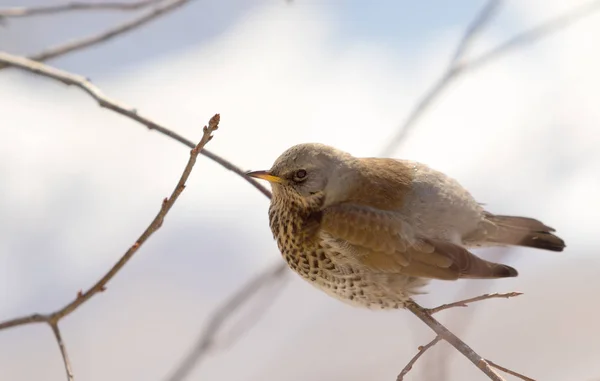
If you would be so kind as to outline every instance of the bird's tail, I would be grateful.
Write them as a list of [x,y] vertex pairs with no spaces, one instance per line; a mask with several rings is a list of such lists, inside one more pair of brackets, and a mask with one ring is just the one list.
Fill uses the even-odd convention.
[[494,243],[529,247],[560,252],[566,247],[563,240],[552,233],[556,230],[535,219],[524,217],[497,215],[487,213],[485,218],[497,228],[487,234],[486,241]]

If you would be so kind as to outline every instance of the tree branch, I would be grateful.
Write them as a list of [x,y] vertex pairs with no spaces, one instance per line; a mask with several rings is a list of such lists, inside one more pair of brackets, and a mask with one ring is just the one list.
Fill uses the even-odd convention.
[[406,304],[406,308],[432,329],[435,333],[450,344],[468,359],[493,381],[505,381],[498,373],[496,373],[484,358],[479,355],[471,348],[429,314],[426,309],[422,307],[412,300]]
[[432,315],[441,311],[452,308],[457,307],[468,307],[468,304],[471,303],[484,300],[496,298],[509,298],[519,296],[523,294],[519,292],[511,292],[509,293],[500,293],[486,294],[476,297],[466,299],[455,302],[454,303],[444,304],[434,308],[426,309],[426,312]]
[[212,133],[217,130],[220,118],[219,114],[216,114],[203,129],[203,135],[200,141],[190,152],[190,157],[186,166],[177,184],[169,197],[164,199],[157,215],[136,241],[107,273],[91,287],[86,292],[79,292],[74,300],[58,310],[49,314],[35,314],[6,321],[0,323],[0,330],[17,326],[41,322],[45,322],[50,325],[54,333],[63,357],[69,381],[73,379],[70,363],[58,327],[58,323],[61,319],[74,311],[79,307],[98,293],[106,290],[106,285],[122,268],[148,239],[155,232],[161,227],[165,217],[185,188],[185,184],[196,161],[197,156],[203,148],[212,138]]
[[600,1],[595,0],[578,7],[571,11],[550,20],[542,24],[515,36],[479,57],[467,63],[460,66],[460,71],[474,70],[507,53],[515,49],[537,41],[549,35],[564,29],[585,18],[592,15],[600,9]]
[[536,380],[506,368],[495,363],[490,360],[486,359],[486,360],[489,364],[489,365],[502,371],[506,373],[519,378],[526,381],[536,381]]
[[[173,139],[189,147],[195,147],[193,143],[175,132],[142,115],[135,109],[110,98],[103,94],[101,90],[95,86],[88,80],[81,76],[63,71],[41,63],[0,51],[0,62],[14,67],[70,85],[78,87],[89,95],[101,106],[131,119],[147,127]],[[215,314],[208,326],[219,328],[229,311],[233,312],[244,304],[250,298],[276,279],[283,277],[287,268],[283,261],[272,268],[256,276],[253,281],[243,287],[226,302]],[[173,377],[183,377],[176,374],[184,375],[200,362],[203,356],[207,353],[216,331],[207,328],[200,337],[195,349],[189,354],[176,372]],[[245,171],[217,155],[203,148],[201,154],[239,175],[267,197],[271,198],[271,192],[252,178],[245,175]],[[0,330],[20,325],[43,322],[48,322],[50,315],[34,314],[0,323]],[[77,307],[77,300],[65,307],[69,313]],[[264,305],[259,313],[265,312],[267,305]],[[92,296],[87,293],[80,296]]]
[[438,335],[430,342],[424,346],[419,346],[417,354],[410,360],[397,377],[397,381],[403,381],[406,374],[411,370],[413,366],[416,362],[428,349],[432,347],[443,339]]
[[60,330],[58,326],[57,320],[52,322],[48,322],[54,334],[59,347],[60,352],[62,356],[67,378],[67,381],[73,381],[74,378],[71,365],[66,349],[66,347],[61,336]]
[[44,5],[28,7],[12,7],[0,9],[0,18],[11,18],[26,17],[42,15],[51,15],[61,13],[76,11],[101,11],[105,10],[124,11],[135,11],[163,1],[164,0],[141,0],[125,2],[115,1],[96,2],[76,1],[53,5]]
[[0,322],[0,330],[2,330],[22,325],[37,323],[49,323],[49,316],[35,313],[31,315],[12,319],[6,321]]
[[477,14],[463,35],[444,73],[416,104],[400,127],[398,133],[389,142],[382,152],[382,156],[391,156],[393,152],[405,139],[407,135],[421,115],[425,112],[435,99],[441,95],[445,89],[458,73],[456,69],[474,38],[486,25],[492,19],[494,14],[500,5],[501,0],[489,0]]
[[[70,73],[27,58],[14,55],[0,51],[0,65],[12,66],[34,74],[56,80],[65,84],[74,86],[84,91],[96,101],[100,107],[106,108],[131,119],[145,126],[150,130],[154,130],[175,140],[191,148],[195,147],[194,143],[162,125],[149,118],[141,114],[134,108],[119,102],[107,96],[97,87],[88,80],[82,76]],[[251,177],[245,175],[245,171],[224,159],[213,153],[203,149],[201,154],[216,162],[224,167],[240,176],[269,198],[271,197],[271,192]]]
[[[36,54],[29,56],[28,58],[35,61],[44,61],[95,45],[104,42],[140,27],[149,22],[190,2],[192,0],[164,0],[152,10],[136,18],[118,25],[100,33],[46,49]],[[0,64],[0,70],[9,66]]]
[[[243,286],[235,293],[220,307],[211,316],[203,331],[199,336],[194,347],[168,378],[169,381],[181,381],[199,364],[214,345],[214,339],[222,326],[226,319],[266,286],[279,279],[286,274],[287,267],[285,263],[281,262],[268,269],[269,270],[256,276]],[[260,311],[264,312],[264,308]]]
[[449,64],[449,68],[455,67],[461,61],[474,39],[479,33],[492,19],[500,5],[502,0],[488,0],[488,1],[472,21],[467,28],[461,39]]
[[433,319],[432,314],[446,309],[457,307],[464,307],[468,303],[495,298],[508,298],[518,296],[523,294],[516,292],[501,294],[487,294],[472,298],[428,309],[422,307],[412,300],[405,307],[432,329],[438,335],[435,339],[424,347],[419,347],[419,352],[411,360],[402,371],[398,377],[398,381],[401,381],[403,376],[408,372],[425,351],[434,345],[441,339],[446,341],[467,358],[492,380],[497,381],[503,381],[502,377],[491,368],[496,368],[514,376],[519,377],[526,381],[535,381],[535,380],[506,368],[500,366],[482,357],[434,318]]
[[600,0],[592,1],[571,11],[515,36],[479,57],[467,62],[460,62],[474,36],[490,21],[501,0],[490,0],[478,14],[461,39],[454,55],[444,73],[415,105],[399,128],[397,133],[389,141],[382,152],[382,156],[391,156],[396,149],[404,142],[420,117],[441,95],[451,82],[468,71],[477,69],[511,51],[537,41],[552,34],[570,26],[600,9]]

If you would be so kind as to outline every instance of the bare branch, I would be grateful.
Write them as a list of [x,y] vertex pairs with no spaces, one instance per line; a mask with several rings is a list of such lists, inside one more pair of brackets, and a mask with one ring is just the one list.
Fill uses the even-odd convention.
[[[493,381],[503,381],[504,379],[492,369],[494,367],[507,373],[521,378],[526,381],[536,381],[523,375],[503,367],[483,358],[433,317],[431,311],[436,312],[445,309],[464,305],[471,302],[493,298],[502,297],[510,297],[520,295],[520,293],[510,293],[506,294],[488,294],[480,297],[468,299],[454,303],[446,304],[436,308],[428,309],[422,307],[412,300],[406,304],[406,308],[432,329],[438,335],[437,340],[442,339],[446,341],[467,358]],[[418,354],[409,363],[407,367],[412,366],[427,348],[421,350],[421,347]],[[435,340],[428,344],[429,347],[435,345]],[[404,374],[408,373],[403,370]]]
[[[138,17],[111,28],[98,34],[86,37],[57,46],[49,48],[43,51],[28,57],[32,60],[37,61],[44,61],[95,45],[99,43],[104,42],[140,27],[153,20],[190,2],[192,0],[165,0],[158,5],[152,10]],[[5,68],[9,65],[0,65],[0,70]]]
[[[0,51],[0,65],[12,66],[24,70],[28,72],[59,81],[67,85],[71,85],[79,88],[96,100],[100,107],[106,108],[117,113],[127,117],[145,126],[150,130],[154,130],[175,140],[191,148],[195,147],[195,144],[173,131],[159,124],[153,120],[140,114],[136,109],[110,98],[88,80],[82,76],[74,74],[22,57]],[[201,154],[239,175],[270,199],[272,193],[266,188],[251,177],[245,175],[244,171],[226,160],[211,152],[202,149]]]
[[570,12],[555,18],[540,25],[517,35],[511,38],[497,47],[479,57],[466,62],[459,62],[468,48],[469,42],[473,40],[474,33],[479,31],[492,19],[493,11],[498,7],[490,4],[496,0],[490,0],[477,16],[462,38],[453,57],[444,73],[417,103],[400,126],[395,136],[391,139],[382,152],[382,156],[391,156],[396,149],[403,143],[419,118],[433,103],[439,97],[452,81],[468,71],[474,70],[494,60],[511,51],[542,39],[570,26],[600,9],[600,0],[592,1]]
[[435,333],[450,344],[468,359],[493,381],[504,381],[504,379],[490,367],[486,360],[479,355],[465,343],[430,315],[425,308],[422,307],[413,301],[410,301],[405,307],[432,329]]
[[[239,339],[255,325],[256,325],[274,303],[277,297],[284,289],[284,283],[289,279],[288,275],[287,267],[283,261],[279,261],[277,264],[267,269],[266,275],[261,272],[254,279],[259,279],[272,278],[269,280],[264,280],[259,293],[258,289],[253,295],[246,295],[246,299],[238,299],[239,304],[238,309],[245,304],[250,304],[250,310],[224,333],[220,335],[219,341],[213,340],[213,352],[216,350],[224,350],[236,344]],[[236,293],[225,304],[233,303],[232,300],[236,298]],[[250,298],[255,298],[251,303]]]
[[287,267],[283,262],[275,265],[266,272],[260,274],[242,287],[234,294],[219,308],[215,311],[209,320],[200,336],[196,341],[196,345],[176,368],[172,375],[168,377],[168,381],[181,381],[203,360],[214,344],[214,339],[228,316],[229,316],[238,309],[254,295],[261,291],[266,286],[285,275]]
[[26,316],[5,321],[0,323],[0,330],[11,328],[17,326],[30,324],[37,323],[46,323],[49,321],[49,317],[47,315],[37,314],[31,314],[33,315]]
[[506,299],[522,295],[522,293],[518,292],[511,292],[509,293],[501,293],[485,294],[480,296],[462,300],[453,303],[445,304],[439,306],[434,308],[426,309],[427,313],[432,315],[441,311],[452,308],[457,307],[468,307],[469,303],[496,298],[506,298]]
[[62,308],[50,314],[45,315],[37,314],[25,317],[21,317],[0,323],[0,329],[4,329],[17,326],[22,325],[40,322],[47,322],[52,326],[57,324],[59,320],[71,313],[97,293],[105,291],[105,286],[121,269],[147,240],[155,232],[161,227],[165,217],[185,188],[185,184],[195,163],[200,150],[211,140],[212,134],[218,127],[220,116],[217,114],[210,119],[209,125],[204,127],[203,135],[199,143],[190,152],[190,157],[178,183],[169,197],[164,199],[160,209],[157,215],[136,241],[107,273],[91,287],[87,291],[78,293],[76,298]]
[[[63,71],[26,58],[0,52],[0,64],[4,63],[29,72],[59,81],[67,85],[73,85],[84,91],[98,102],[100,106],[111,110],[144,125],[151,130],[155,130],[189,147],[195,147],[193,143],[183,137],[137,112],[134,108],[122,104],[104,95],[100,90],[84,77]],[[273,283],[277,278],[282,278],[286,268],[285,263],[281,262],[274,267],[258,275],[247,285],[242,288],[227,301],[211,320],[208,327],[200,338],[195,350],[190,353],[176,374],[185,374],[197,364],[208,351],[212,343],[216,331],[230,313],[242,306],[247,300],[266,286]],[[11,320],[4,322],[0,322],[0,330],[14,326],[40,322],[46,322],[55,315],[61,317],[71,312],[92,295],[89,291],[53,315],[44,315],[36,314]],[[253,179],[245,175],[243,170],[217,155],[202,148],[200,153],[219,164],[241,176],[267,197],[271,198],[271,192]],[[261,305],[260,311],[255,311],[257,316],[264,312],[269,305]],[[116,264],[122,267],[124,262]]]
[[46,315],[36,314],[10,320],[0,323],[0,330],[21,325],[45,322],[49,324],[54,334],[61,353],[68,381],[74,380],[71,364],[58,325],[59,320],[71,313],[98,293],[106,290],[106,285],[122,268],[132,257],[154,232],[160,229],[167,214],[185,188],[185,184],[200,152],[203,148],[212,138],[212,133],[218,129],[220,115],[216,114],[210,120],[208,126],[203,127],[203,135],[200,141],[190,152],[190,158],[177,184],[169,197],[164,199],[157,215],[136,241],[104,276],[85,292],[79,292],[74,300],[55,312]]
[[488,0],[484,7],[480,10],[463,35],[451,60],[445,72],[434,85],[417,103],[400,127],[396,136],[392,138],[382,152],[382,156],[390,156],[399,144],[400,145],[416,122],[424,112],[443,91],[454,78],[457,74],[456,67],[464,55],[473,39],[485,26],[491,19],[500,4],[501,0]]
[[586,17],[593,15],[596,11],[600,10],[600,1],[595,0],[581,6],[569,12],[559,16],[545,23],[515,36],[490,51],[475,59],[463,65],[459,70],[464,71],[476,69],[505,54],[515,49],[537,41],[547,36],[557,32],[570,26]]
[[116,1],[96,2],[76,1],[53,5],[44,5],[28,7],[13,7],[0,9],[0,18],[10,18],[25,17],[43,15],[51,15],[61,13],[76,11],[135,11],[163,1],[164,0],[141,0],[133,2],[132,1],[126,2]]
[[62,356],[67,378],[67,381],[73,381],[74,378],[71,365],[66,349],[66,347],[61,336],[60,330],[58,326],[57,320],[52,322],[48,322],[54,334],[59,347],[60,352]]
[[492,19],[501,3],[501,0],[489,0],[471,22],[468,27],[459,43],[449,64],[449,67],[455,67],[464,56],[465,52],[467,52],[473,40],[486,25]]
[[486,359],[486,360],[489,364],[489,365],[502,371],[506,373],[519,378],[526,381],[536,381],[536,380],[506,368],[495,363],[490,360]]
[[428,349],[432,347],[439,342],[442,338],[438,335],[430,342],[424,346],[419,346],[417,354],[412,358],[397,377],[397,381],[401,381],[404,380],[404,376],[411,370],[413,366],[416,362]]

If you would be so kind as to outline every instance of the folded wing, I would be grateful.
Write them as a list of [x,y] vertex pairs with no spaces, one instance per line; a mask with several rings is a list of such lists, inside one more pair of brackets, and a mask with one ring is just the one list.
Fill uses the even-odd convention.
[[352,260],[375,271],[397,273],[410,276],[449,280],[461,278],[496,278],[517,276],[517,271],[512,267],[483,260],[462,247],[453,243],[419,236],[410,225],[403,221],[398,213],[354,204],[339,204],[324,208],[319,229],[345,246]]

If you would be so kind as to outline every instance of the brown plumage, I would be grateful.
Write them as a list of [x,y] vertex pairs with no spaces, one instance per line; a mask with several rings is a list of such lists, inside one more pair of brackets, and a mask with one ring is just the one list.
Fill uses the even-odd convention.
[[279,157],[269,171],[255,171],[247,175],[268,180],[273,186],[273,196],[269,212],[270,227],[284,257],[291,268],[312,284],[342,301],[365,307],[399,308],[430,279],[453,280],[461,278],[488,279],[518,276],[517,270],[509,266],[484,260],[469,252],[469,247],[515,245],[562,252],[565,246],[563,241],[553,234],[553,229],[532,218],[494,215],[488,212],[456,181],[420,163],[402,160],[375,158],[355,158],[349,154],[321,144],[302,144],[290,148]]

